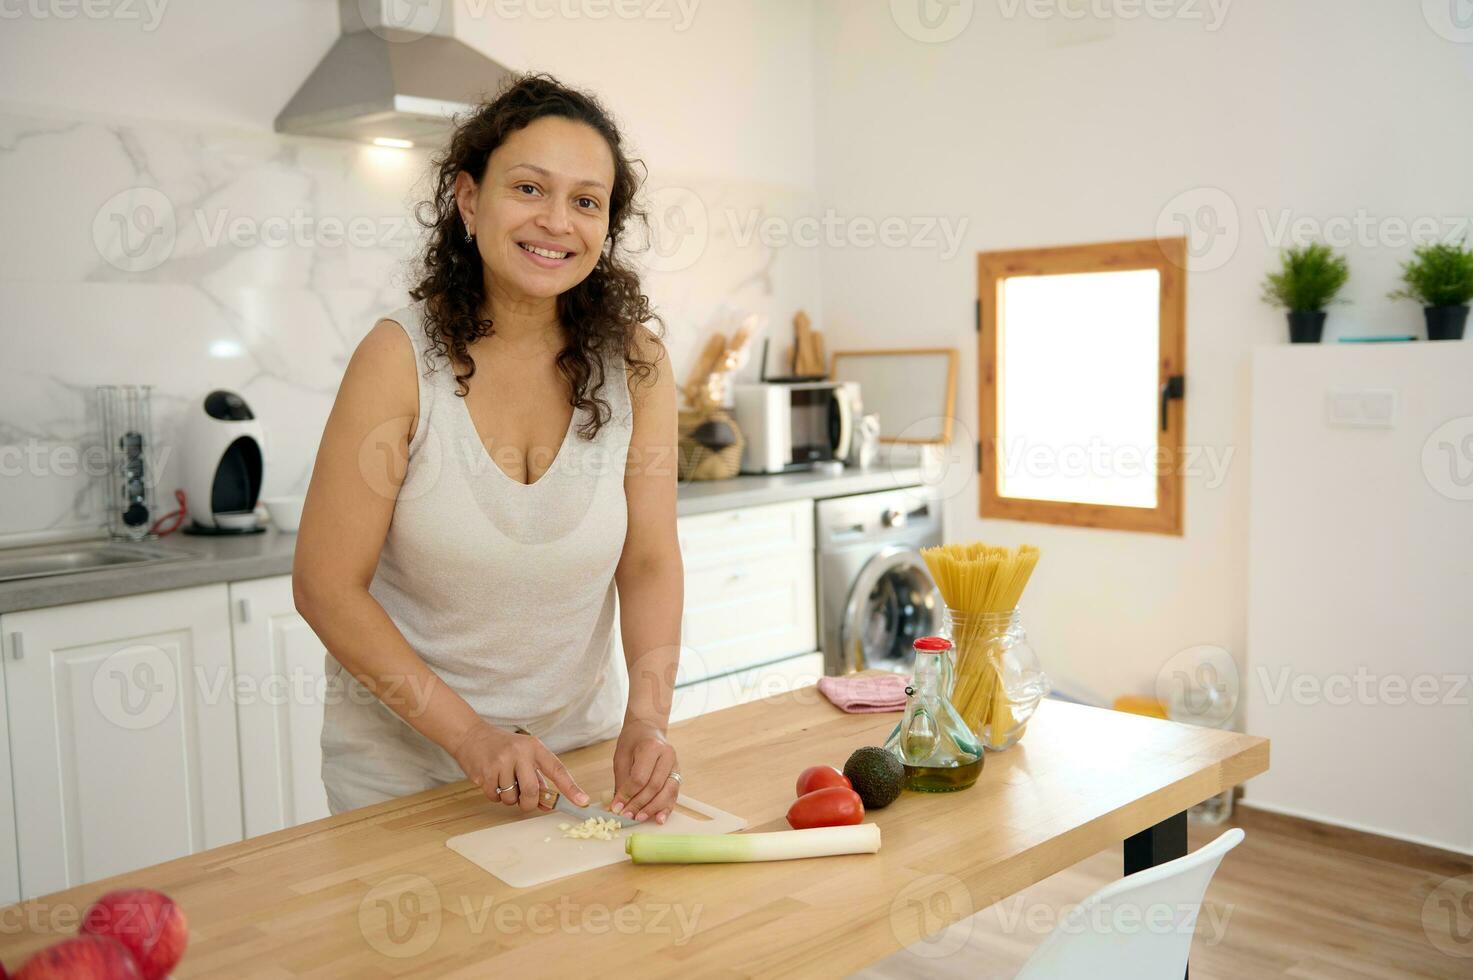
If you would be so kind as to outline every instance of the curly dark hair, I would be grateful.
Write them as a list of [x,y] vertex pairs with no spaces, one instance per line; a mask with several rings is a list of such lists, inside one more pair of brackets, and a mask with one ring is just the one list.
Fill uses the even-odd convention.
[[544,116],[558,116],[590,126],[607,140],[614,162],[614,179],[610,194],[608,237],[596,266],[581,283],[557,297],[557,314],[570,339],[557,358],[558,369],[570,384],[572,406],[588,410],[590,418],[578,431],[590,441],[610,418],[610,405],[600,394],[605,382],[602,356],[618,351],[639,381],[648,380],[661,353],[656,344],[654,360],[643,357],[640,331],[652,320],[662,328],[655,336],[663,338],[664,324],[642,292],[638,272],[622,262],[619,245],[628,223],[638,219],[648,229],[648,215],[633,202],[641,182],[623,151],[620,131],[594,96],[568,87],[546,73],[512,74],[496,95],[459,120],[447,147],[433,158],[434,199],[420,202],[415,209],[416,220],[428,231],[410,297],[423,303],[423,325],[431,350],[448,360],[454,369],[458,394],[464,398],[475,369],[467,345],[494,332],[493,322],[480,313],[487,296],[477,244],[465,241],[455,194],[456,177],[463,170],[481,183],[492,152],[512,134]]

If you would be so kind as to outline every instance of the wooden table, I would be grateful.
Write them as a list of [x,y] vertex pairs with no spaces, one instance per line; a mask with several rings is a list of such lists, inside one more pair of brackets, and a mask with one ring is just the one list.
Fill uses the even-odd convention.
[[[983,908],[1125,838],[1128,862],[1153,863],[1185,852],[1185,809],[1268,769],[1269,745],[1264,739],[1051,701],[1042,705],[1019,746],[988,758],[977,786],[955,794],[906,794],[865,818],[882,827],[883,845],[877,854],[738,865],[616,865],[525,890],[511,889],[443,846],[446,838],[511,818],[510,812],[461,783],[201,853],[0,910],[0,958],[12,971],[31,952],[73,930],[80,911],[100,893],[123,886],[155,887],[173,896],[188,914],[192,940],[175,976],[499,976],[594,975],[653,977],[839,976],[938,933],[956,919]],[[810,687],[692,719],[673,728],[688,794],[748,818],[750,831],[783,830],[797,774],[812,763],[842,765],[854,747],[883,742],[898,714],[843,714]],[[585,790],[595,795],[611,785],[611,741],[563,756]]]

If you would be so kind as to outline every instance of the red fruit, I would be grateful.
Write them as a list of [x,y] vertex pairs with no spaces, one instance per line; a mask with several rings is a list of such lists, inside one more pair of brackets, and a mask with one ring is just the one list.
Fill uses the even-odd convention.
[[80,931],[84,934],[111,937],[126,947],[136,961],[143,980],[159,980],[167,975],[183,954],[188,938],[186,916],[171,898],[159,892],[146,889],[130,889],[111,892],[101,897],[85,913]]
[[813,766],[804,770],[798,778],[796,786],[796,795],[800,797],[817,789],[834,786],[852,789],[852,785],[850,779],[837,769],[831,766]]
[[800,797],[790,808],[787,814],[787,821],[795,829],[852,825],[861,823],[864,815],[864,807],[860,796],[852,790],[837,786],[831,786],[815,790]]
[[141,976],[138,966],[127,949],[116,940],[104,936],[81,935],[55,944],[31,956],[16,974],[15,980],[138,980]]

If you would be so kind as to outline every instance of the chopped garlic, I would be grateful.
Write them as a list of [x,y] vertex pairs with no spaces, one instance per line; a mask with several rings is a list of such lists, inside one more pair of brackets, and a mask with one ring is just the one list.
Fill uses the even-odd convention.
[[560,824],[564,838],[585,839],[613,840],[615,832],[622,828],[619,820],[596,817],[591,817],[579,824],[574,825]]

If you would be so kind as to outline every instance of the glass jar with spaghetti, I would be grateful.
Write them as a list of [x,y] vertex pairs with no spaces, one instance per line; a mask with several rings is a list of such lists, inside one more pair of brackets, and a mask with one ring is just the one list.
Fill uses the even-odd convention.
[[951,699],[957,710],[988,750],[997,751],[1009,748],[1021,738],[1030,718],[1051,686],[1021,624],[1017,608],[1004,612],[968,612],[947,608],[942,632],[954,644],[956,663]]
[[955,648],[955,672],[950,697],[955,707],[987,750],[1004,750],[1017,742],[1041,699],[1051,687],[1021,625],[1018,612],[1019,600],[1041,555],[1037,547],[1025,544],[1012,548],[976,542],[947,544],[920,550],[946,605],[943,632]]

